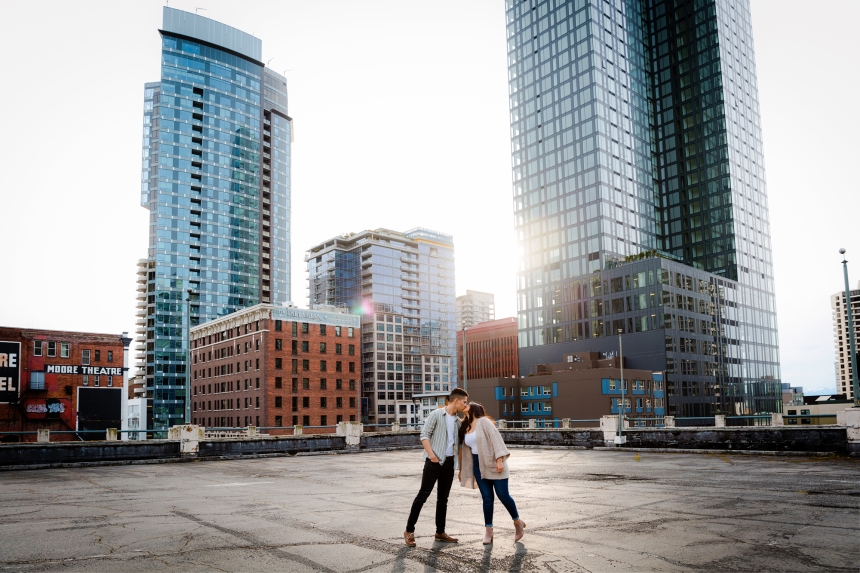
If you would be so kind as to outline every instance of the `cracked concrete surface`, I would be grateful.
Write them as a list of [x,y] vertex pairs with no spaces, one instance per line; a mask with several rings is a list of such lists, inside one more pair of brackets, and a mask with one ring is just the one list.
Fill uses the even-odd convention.
[[857,571],[860,558],[860,462],[847,459],[640,453],[603,451],[515,450],[511,459],[511,492],[528,527],[523,542],[513,545],[513,528],[502,505],[497,503],[495,544],[484,547],[479,493],[454,485],[449,505],[447,532],[461,539],[458,545],[433,542],[435,494],[426,504],[416,531],[418,547],[410,549],[401,540],[409,508],[420,482],[421,458],[418,450],[331,456],[292,457],[145,466],[118,466],[0,473],[0,571],[320,571],[342,573],[376,572],[483,571],[573,573],[616,571]]

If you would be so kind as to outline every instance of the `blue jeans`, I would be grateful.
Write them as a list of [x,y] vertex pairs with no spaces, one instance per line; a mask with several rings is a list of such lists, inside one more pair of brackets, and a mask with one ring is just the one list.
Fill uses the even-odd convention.
[[483,510],[486,527],[493,527],[494,499],[494,490],[499,499],[508,511],[513,520],[519,519],[518,513],[515,502],[509,493],[508,486],[508,479],[504,479],[490,480],[481,478],[479,463],[477,454],[473,454],[473,468],[475,479],[483,500]]

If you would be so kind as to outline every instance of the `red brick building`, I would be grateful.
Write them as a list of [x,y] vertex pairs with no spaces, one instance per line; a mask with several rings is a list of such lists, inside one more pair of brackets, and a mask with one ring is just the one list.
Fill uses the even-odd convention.
[[[0,327],[0,442],[35,441],[36,435],[3,434],[3,432],[28,432],[46,428],[54,432],[76,430],[99,430],[121,427],[124,354],[123,335],[57,331],[8,327]],[[52,441],[79,440],[78,434],[52,434]],[[80,437],[94,439],[95,435],[80,434]]]
[[[479,323],[467,329],[466,334],[467,355],[465,360],[469,380],[475,379],[519,376],[518,363],[517,318],[505,318],[496,320]],[[458,368],[459,380],[463,381],[463,330],[457,332],[458,362]]]
[[192,377],[191,386],[191,422],[207,427],[242,427],[335,426],[339,421],[359,421],[360,398],[359,316],[326,310],[309,310],[260,304],[195,327],[191,330]]

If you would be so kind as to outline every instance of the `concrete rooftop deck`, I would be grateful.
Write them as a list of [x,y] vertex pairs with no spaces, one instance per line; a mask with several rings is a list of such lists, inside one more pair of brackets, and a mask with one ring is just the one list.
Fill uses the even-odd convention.
[[523,542],[512,545],[512,527],[504,508],[497,501],[495,546],[481,546],[482,520],[479,493],[454,486],[449,504],[448,533],[461,538],[458,545],[433,543],[435,495],[426,504],[416,531],[418,547],[409,550],[401,541],[406,518],[420,481],[421,459],[419,450],[190,463],[0,472],[0,571],[317,571],[340,572],[514,571],[527,572],[682,571],[857,571],[860,553],[860,462],[848,459],[519,449],[513,451],[511,492],[528,527]]

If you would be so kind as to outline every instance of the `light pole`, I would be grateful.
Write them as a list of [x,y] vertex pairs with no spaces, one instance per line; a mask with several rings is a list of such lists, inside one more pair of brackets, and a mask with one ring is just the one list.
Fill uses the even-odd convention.
[[193,289],[187,289],[186,302],[187,315],[186,322],[185,368],[185,423],[188,424],[191,422],[191,379],[190,375],[191,369],[191,349],[190,331],[191,313],[190,305]]
[[852,388],[854,396],[854,407],[860,407],[860,386],[858,382],[856,348],[851,298],[847,267],[847,261],[844,256],[847,249],[841,248],[838,252],[843,255],[843,265],[845,289],[845,303],[847,314],[847,327],[849,335],[851,376]]
[[623,425],[624,415],[626,411],[625,402],[625,392],[623,370],[624,365],[623,356],[622,335],[623,329],[618,329],[619,337],[619,357],[620,369],[621,401],[619,411],[619,438],[618,443],[624,444],[626,440],[623,435]]
[[467,351],[466,340],[467,328],[465,325],[463,328],[463,390],[467,392],[467,384],[468,380],[467,369]]

